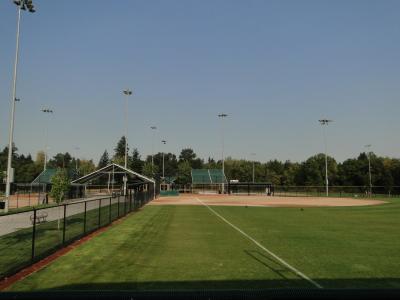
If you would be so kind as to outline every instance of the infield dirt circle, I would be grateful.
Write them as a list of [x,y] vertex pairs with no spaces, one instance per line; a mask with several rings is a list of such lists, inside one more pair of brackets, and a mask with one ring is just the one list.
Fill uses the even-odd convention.
[[245,195],[215,195],[193,194],[182,194],[178,196],[159,197],[148,205],[204,205],[204,204],[212,206],[244,206],[267,207],[337,207],[360,206],[377,205],[386,203],[386,201],[365,199],[343,198],[319,197],[289,197],[258,195],[249,196]]

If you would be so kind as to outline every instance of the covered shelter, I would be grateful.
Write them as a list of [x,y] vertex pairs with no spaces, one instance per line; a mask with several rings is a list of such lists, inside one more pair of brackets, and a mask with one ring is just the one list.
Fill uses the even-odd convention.
[[82,177],[76,179],[71,182],[73,185],[84,186],[85,196],[86,197],[90,195],[100,195],[123,194],[124,183],[126,180],[127,193],[138,192],[149,192],[154,199],[156,195],[156,185],[155,180],[147,177],[134,171],[117,164],[112,163],[108,165]]
[[222,186],[228,183],[225,175],[222,169],[191,169],[192,185],[192,192],[209,193],[221,193],[223,190]]

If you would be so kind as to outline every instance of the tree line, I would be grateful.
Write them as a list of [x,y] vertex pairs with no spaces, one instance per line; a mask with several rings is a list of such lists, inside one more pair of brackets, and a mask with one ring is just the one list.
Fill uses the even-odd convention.
[[[228,157],[225,160],[225,174],[228,179],[235,179],[241,182],[253,182],[253,163],[255,182],[269,182],[275,185],[292,186],[323,186],[325,182],[325,154],[317,154],[302,162],[271,160],[267,162],[260,162]],[[382,186],[387,187],[400,186],[400,159],[378,156],[373,153],[360,153],[357,158],[351,158],[339,163],[332,157],[328,156],[329,184],[335,186],[369,186],[369,157],[371,162],[372,182],[374,186]],[[193,149],[186,148],[181,150],[178,156],[169,152],[164,154],[164,173],[166,177],[174,177],[177,184],[191,184],[191,169],[222,169],[222,161],[210,157],[205,160],[197,156]],[[125,138],[123,135],[114,148],[114,152],[111,156],[105,149],[96,166],[93,160],[84,160],[73,157],[68,153],[58,153],[49,160],[47,164],[48,168],[61,168],[66,170],[74,177],[83,176],[112,162],[123,166],[125,158]],[[39,175],[43,169],[44,161],[44,152],[39,150],[34,161],[30,155],[25,156],[17,153],[18,149],[13,147],[13,165],[15,169],[15,182],[30,182]],[[149,177],[162,178],[162,164],[163,152],[154,153],[152,165],[152,155],[147,155],[143,160],[137,148],[133,148],[132,152],[128,147],[128,157],[127,164],[129,169]],[[0,154],[0,170],[6,171],[8,149],[6,146]],[[0,173],[0,178],[4,177],[4,172]]]

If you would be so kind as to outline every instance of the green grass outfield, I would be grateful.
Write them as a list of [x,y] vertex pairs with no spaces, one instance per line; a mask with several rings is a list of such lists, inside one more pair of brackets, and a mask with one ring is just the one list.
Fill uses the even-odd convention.
[[[65,255],[43,269],[14,284],[9,290],[16,291],[61,290],[140,290],[249,289],[284,288],[294,287],[315,288],[313,284],[297,275],[204,206],[147,206],[137,213],[129,216],[122,222]],[[213,210],[292,266],[325,288],[400,288],[400,241],[399,237],[400,219],[400,199],[392,199],[390,203],[378,206],[335,208],[298,208],[220,207],[212,206]]]

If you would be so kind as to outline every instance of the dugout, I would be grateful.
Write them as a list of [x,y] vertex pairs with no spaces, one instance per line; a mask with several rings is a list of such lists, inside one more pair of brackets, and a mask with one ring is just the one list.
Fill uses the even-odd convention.
[[266,183],[240,182],[228,182],[227,189],[228,193],[230,194],[247,195],[258,194],[262,194],[270,196],[274,196],[274,186],[270,183]]
[[134,171],[114,163],[102,168],[84,176],[73,181],[71,183],[76,186],[84,186],[84,196],[87,197],[107,195],[123,194],[124,182],[125,177],[127,181],[127,193],[136,192],[148,192],[153,195],[154,199],[156,196],[156,183],[154,180],[147,177]]
[[228,182],[224,173],[221,169],[191,169],[192,185],[192,193],[222,193],[225,189]]

